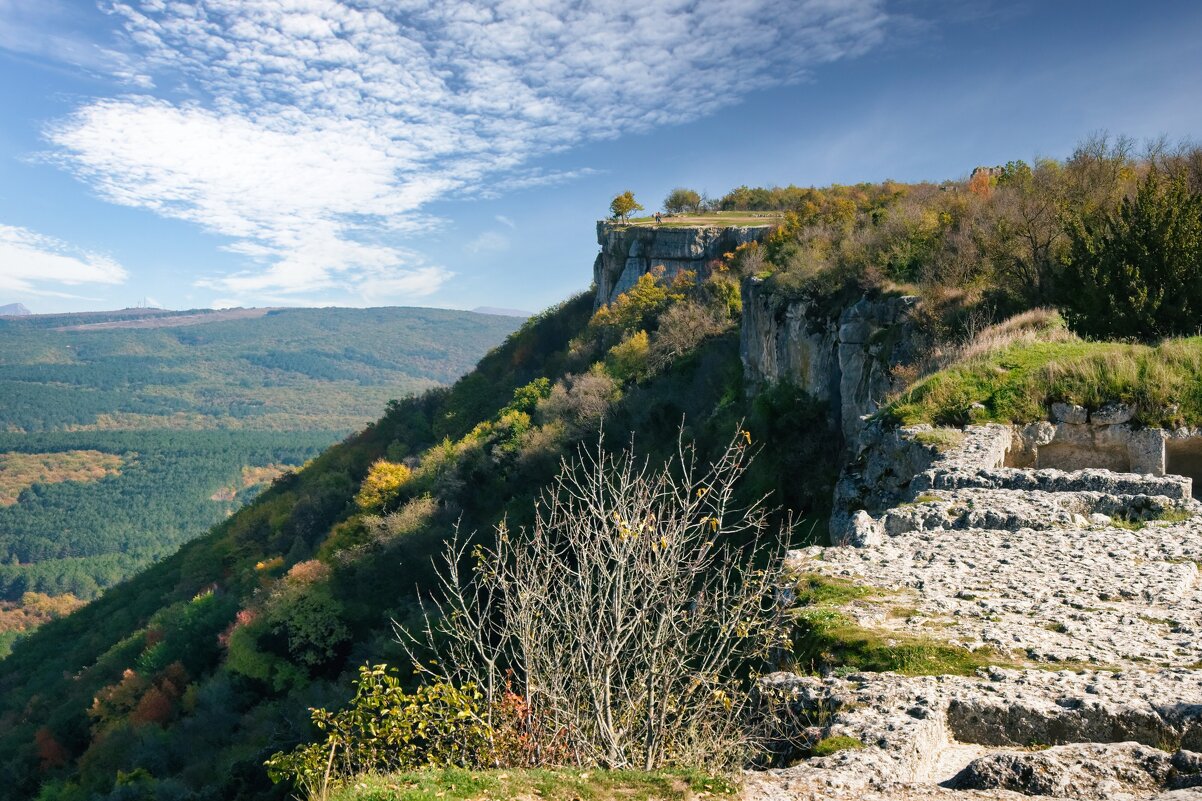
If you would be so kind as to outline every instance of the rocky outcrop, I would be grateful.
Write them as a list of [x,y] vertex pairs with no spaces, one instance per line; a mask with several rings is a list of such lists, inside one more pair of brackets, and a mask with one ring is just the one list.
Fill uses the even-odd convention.
[[685,227],[620,225],[600,220],[597,225],[597,237],[601,250],[594,263],[595,308],[607,304],[634,285],[640,277],[657,267],[663,267],[666,275],[670,276],[684,270],[692,270],[703,276],[707,272],[709,263],[742,244],[762,239],[772,230],[772,226],[736,227]]
[[[888,673],[817,677],[777,674],[764,685],[790,701],[800,732],[788,742],[804,757],[823,739],[853,746],[836,754],[805,759],[792,768],[753,777],[748,798],[913,801],[942,798],[1177,799],[1202,799],[1202,505],[1193,498],[1191,478],[1165,470],[1164,443],[1197,441],[1197,433],[1135,428],[1125,407],[1110,403],[1092,412],[1062,404],[1052,409],[1053,420],[1021,428],[994,424],[956,429],[867,427],[860,451],[839,482],[831,547],[814,546],[789,553],[796,573],[856,586],[856,595],[815,610],[816,621],[836,616],[850,643],[862,640],[926,652],[961,650],[965,664],[990,665],[973,675],[900,676]],[[1153,467],[1146,473],[1040,467],[1056,442],[1071,446],[1074,461],[1121,459]],[[821,653],[809,667],[830,670]]]
[[[994,424],[956,429],[936,429],[926,425],[894,429],[877,422],[866,428],[836,487],[830,529],[833,542],[854,545],[879,543],[882,534],[914,530],[988,528],[1011,530],[1051,528],[1117,519],[1130,523],[1159,517],[1177,510],[1192,508],[1193,479],[1166,473],[1166,443],[1198,443],[1196,437],[1176,437],[1160,429],[1134,429],[1127,423],[1096,423],[1092,420],[1080,423],[1043,421],[1019,428]],[[1073,412],[1054,408],[1054,417]]]
[[1169,433],[1157,428],[1135,428],[1130,423],[1133,411],[1129,406],[1112,403],[1090,413],[1080,406],[1058,403],[1051,406],[1051,421],[1041,421],[1016,429],[1008,465],[1020,467],[1054,467],[1067,470],[1094,468],[1163,476],[1166,471],[1166,443]]
[[[864,418],[874,413],[893,388],[891,368],[915,360],[915,328],[909,319],[917,298],[901,296],[862,297],[845,306],[839,299],[784,298],[768,289],[762,280],[749,277],[742,284],[741,352],[746,386],[750,394],[776,382],[790,382],[830,405],[831,419],[850,444],[856,440],[865,424]],[[759,241],[771,231],[771,227],[705,227],[625,226],[603,221],[596,226],[600,251],[594,264],[595,308],[609,303],[653,269],[662,268],[668,277],[686,269],[705,277],[712,261],[748,242]]]
[[850,738],[864,746],[805,761],[796,767],[752,775],[746,799],[899,799],[1043,797],[1102,800],[1144,798],[1198,798],[1187,790],[1202,784],[1202,685],[1195,670],[1126,673],[1022,671],[993,668],[972,677],[943,676],[907,677],[890,674],[855,674],[842,678],[820,678],[778,674],[768,677],[765,685],[794,703],[794,719],[813,722],[797,739],[812,742],[834,736]]
[[854,443],[865,426],[864,418],[875,412],[892,389],[891,368],[913,359],[915,329],[909,317],[917,298],[902,296],[864,297],[844,308],[829,308],[829,303],[812,298],[787,300],[774,295],[759,279],[751,278],[743,281],[743,317],[741,333],[741,353],[746,387],[751,394],[775,382],[787,381],[830,403],[833,416],[848,443]]

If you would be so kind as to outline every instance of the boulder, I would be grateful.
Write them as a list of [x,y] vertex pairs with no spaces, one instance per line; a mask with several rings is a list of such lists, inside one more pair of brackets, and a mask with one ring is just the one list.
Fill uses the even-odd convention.
[[1117,425],[1127,423],[1134,417],[1134,408],[1129,405],[1118,402],[1109,402],[1093,412],[1090,417],[1090,423],[1100,426],[1107,425]]
[[1058,402],[1051,405],[1051,418],[1055,422],[1074,424],[1085,424],[1088,420],[1088,411],[1081,405]]
[[1061,746],[1041,751],[1021,753],[996,753],[974,760],[944,786],[964,790],[1009,790],[1032,796],[1048,796],[1061,799],[1093,799],[1138,791],[1149,792],[1170,788],[1177,771],[1169,754],[1158,749],[1136,743],[1101,744],[1090,743]]

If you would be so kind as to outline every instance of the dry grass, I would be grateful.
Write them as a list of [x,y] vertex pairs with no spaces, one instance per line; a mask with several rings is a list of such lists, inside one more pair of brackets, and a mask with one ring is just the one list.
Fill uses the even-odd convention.
[[[659,227],[708,227],[753,226],[767,226],[776,225],[784,217],[781,212],[766,211],[762,212],[733,211],[731,212],[714,212],[695,214],[665,215]],[[656,227],[654,216],[629,219],[629,224],[646,227]]]
[[984,329],[954,355],[950,362],[972,360],[1017,344],[1039,341],[1070,341],[1077,338],[1065,327],[1064,320],[1056,310],[1048,308],[1035,308],[1017,315]]
[[69,481],[97,481],[109,475],[118,474],[123,463],[121,456],[91,450],[78,450],[53,453],[32,454],[15,452],[0,454],[0,506],[14,505],[23,490],[36,484],[55,483]]
[[243,466],[239,481],[235,484],[223,487],[210,496],[210,500],[222,502],[231,502],[235,500],[239,492],[254,487],[269,484],[280,476],[294,468],[286,465],[273,464],[264,466]]

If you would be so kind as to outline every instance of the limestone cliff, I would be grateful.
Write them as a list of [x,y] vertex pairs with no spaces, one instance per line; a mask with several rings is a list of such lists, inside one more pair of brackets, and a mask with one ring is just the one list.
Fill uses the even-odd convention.
[[619,225],[601,220],[597,225],[597,237],[601,250],[594,263],[594,282],[597,290],[596,307],[606,304],[632,287],[640,276],[661,265],[669,276],[683,270],[692,270],[704,276],[709,262],[747,242],[760,240],[771,230],[771,226],[741,227],[683,227]]
[[769,291],[762,281],[752,278],[743,281],[743,317],[741,333],[741,350],[746,384],[750,393],[775,382],[789,381],[831,404],[832,415],[849,444],[855,441],[863,427],[863,417],[876,411],[892,388],[890,368],[913,357],[914,330],[909,313],[917,299],[910,297],[863,297],[845,307],[832,309],[812,298],[784,299]]
[[[864,425],[863,417],[873,413],[892,388],[890,368],[912,359],[915,346],[910,314],[916,298],[892,296],[858,298],[845,305],[811,298],[789,299],[772,292],[760,279],[749,278],[742,285],[743,307],[741,350],[747,389],[753,393],[768,385],[787,380],[830,404],[832,422],[838,425],[849,445],[854,443]],[[747,242],[761,240],[772,227],[676,227],[622,226],[603,221],[596,226],[600,251],[594,264],[595,308],[610,302],[653,268],[661,265],[669,276],[686,269],[705,275],[711,261]]]

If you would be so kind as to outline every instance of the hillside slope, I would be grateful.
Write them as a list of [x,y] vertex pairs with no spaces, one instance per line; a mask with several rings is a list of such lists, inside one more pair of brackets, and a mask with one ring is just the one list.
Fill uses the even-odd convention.
[[[764,455],[750,477],[747,492],[775,491],[792,508],[819,511],[831,485],[800,486],[788,480],[781,459],[833,464],[824,412],[787,387],[750,405],[743,391],[737,332],[729,315],[737,312],[737,284],[724,277],[691,287],[642,282],[645,295],[607,320],[592,319],[593,297],[584,294],[529,322],[452,388],[393,403],[383,418],[279,481],[233,518],[69,617],[46,625],[0,662],[0,798],[74,798],[116,798],[131,783],[147,798],[284,798],[286,790],[269,784],[262,764],[267,755],[308,737],[307,708],[344,697],[351,671],[366,660],[401,662],[389,621],[413,619],[419,594],[432,580],[432,559],[455,524],[484,533],[504,515],[513,526],[529,519],[534,495],[553,475],[560,456],[595,435],[603,417],[608,430],[632,433],[644,453],[668,452],[682,423],[704,452],[721,446],[741,419],[754,437],[780,445]],[[411,479],[389,491],[382,506],[365,503],[360,486],[380,459],[413,465]]]

